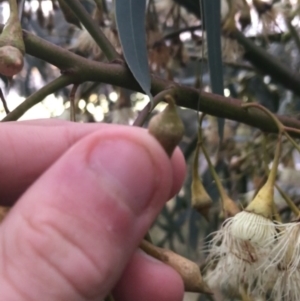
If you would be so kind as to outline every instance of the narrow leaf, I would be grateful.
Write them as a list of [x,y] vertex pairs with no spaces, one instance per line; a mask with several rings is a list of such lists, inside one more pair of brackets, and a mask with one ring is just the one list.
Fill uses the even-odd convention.
[[151,81],[150,72],[148,64],[147,50],[146,41],[145,20],[146,0],[115,0],[115,12],[119,36],[121,43],[124,56],[127,63],[133,75],[145,93],[149,96],[151,101],[153,98],[150,91],[151,87]]
[[[224,92],[223,79],[222,52],[221,47],[221,23],[220,19],[221,13],[221,5],[220,0],[203,0],[203,9],[205,24],[207,35],[208,59],[209,68],[210,72],[210,77],[212,92],[216,94],[223,95]],[[225,120],[222,118],[218,118],[218,130],[221,144],[223,137]]]

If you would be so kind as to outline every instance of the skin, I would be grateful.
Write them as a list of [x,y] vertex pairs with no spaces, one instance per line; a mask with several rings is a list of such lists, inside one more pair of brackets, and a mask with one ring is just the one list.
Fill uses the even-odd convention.
[[185,162],[180,150],[176,149],[170,160],[157,141],[144,129],[123,126],[90,124],[78,124],[53,120],[29,121],[31,122],[3,123],[0,127],[0,205],[13,205],[11,211],[0,226],[0,299],[10,301],[66,301],[101,300],[112,291],[116,300],[143,300],[178,301],[183,299],[183,284],[181,278],[173,269],[150,257],[137,248],[139,243],[168,199],[178,192],[185,176]]

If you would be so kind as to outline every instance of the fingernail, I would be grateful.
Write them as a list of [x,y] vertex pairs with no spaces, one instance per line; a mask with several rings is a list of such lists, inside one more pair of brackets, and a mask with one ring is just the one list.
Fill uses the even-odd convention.
[[138,214],[148,205],[151,200],[155,190],[156,184],[159,180],[159,175],[156,174],[154,160],[151,156],[150,152],[143,146],[128,140],[115,138],[103,140],[93,148],[90,154],[90,166],[99,176],[99,181],[103,182],[105,189],[115,197],[118,197],[125,201],[134,212],[134,213]]

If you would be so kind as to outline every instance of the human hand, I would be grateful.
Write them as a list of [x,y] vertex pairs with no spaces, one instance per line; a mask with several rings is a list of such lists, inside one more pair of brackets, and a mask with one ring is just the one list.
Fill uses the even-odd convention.
[[183,284],[181,278],[173,269],[150,257],[138,249],[138,245],[166,201],[180,189],[185,173],[185,163],[181,152],[177,149],[170,160],[157,141],[143,129],[131,127],[93,124],[77,124],[53,120],[36,121],[0,124],[0,205],[14,205],[0,227],[0,300],[13,301],[67,301],[102,300],[112,289],[116,301],[139,300],[180,301],[183,296]]

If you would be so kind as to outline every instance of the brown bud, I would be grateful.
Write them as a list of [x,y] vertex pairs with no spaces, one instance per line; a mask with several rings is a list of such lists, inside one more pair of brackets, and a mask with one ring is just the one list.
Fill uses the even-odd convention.
[[156,115],[151,119],[149,123],[148,130],[159,142],[165,150],[170,157],[178,144],[181,140],[184,134],[184,126],[176,110],[175,102],[172,96],[166,94],[165,98],[168,104],[164,111]]
[[200,213],[208,222],[209,220],[209,209],[211,208],[212,202],[212,201],[206,190],[203,185],[199,178],[195,178],[197,179],[193,179],[191,187],[192,201],[192,207]]
[[204,281],[201,274],[199,266],[195,263],[169,250],[157,247],[147,241],[143,240],[140,245],[141,249],[148,254],[157,259],[170,266],[178,272],[182,279],[184,283],[185,291],[188,292],[194,292],[208,294],[212,294],[212,292],[208,286]]
[[4,47],[0,47],[0,73],[5,76],[10,77],[14,76],[14,75],[19,73],[22,69],[24,64],[23,55],[20,50],[12,46],[2,46]]
[[198,167],[199,153],[201,142],[199,141],[197,145],[194,157],[193,166],[193,170],[192,174],[193,178],[191,186],[192,207],[196,210],[202,215],[203,215],[208,222],[209,219],[209,210],[212,204],[212,201],[201,181],[199,176]]

